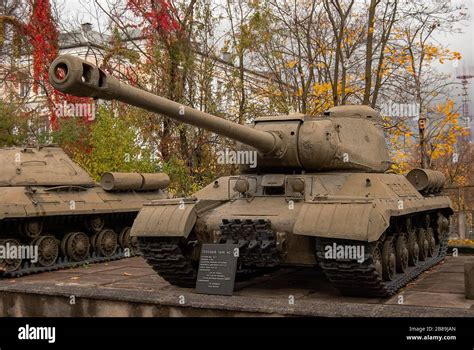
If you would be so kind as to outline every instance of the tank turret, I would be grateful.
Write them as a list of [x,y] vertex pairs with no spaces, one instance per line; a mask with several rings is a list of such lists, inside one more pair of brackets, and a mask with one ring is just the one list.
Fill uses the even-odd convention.
[[0,158],[0,165],[2,170],[0,173],[0,187],[13,186],[85,186],[92,187],[95,183],[88,173],[71,160],[61,148],[52,146],[40,146],[38,147],[13,147],[1,149]]
[[77,96],[120,101],[141,108],[164,115],[178,121],[204,129],[234,140],[241,144],[243,150],[258,152],[257,167],[244,169],[247,172],[258,172],[263,170],[284,171],[327,171],[336,170],[374,172],[383,172],[388,169],[390,162],[383,132],[379,125],[381,118],[378,112],[367,106],[340,106],[331,108],[321,116],[316,117],[297,114],[292,115],[257,118],[252,127],[238,124],[183,105],[132,86],[120,82],[91,63],[69,55],[58,56],[51,66],[49,74],[51,84],[59,91]]

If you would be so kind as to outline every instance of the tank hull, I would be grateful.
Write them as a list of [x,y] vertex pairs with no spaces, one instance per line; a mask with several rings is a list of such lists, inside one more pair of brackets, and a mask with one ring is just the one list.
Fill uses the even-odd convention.
[[[443,259],[447,248],[447,220],[452,212],[449,197],[442,195],[422,196],[403,175],[363,173],[315,173],[301,175],[246,175],[222,178],[198,192],[193,199],[155,201],[144,206],[132,228],[132,235],[139,238],[140,246],[149,263],[160,273],[160,266],[167,268],[160,274],[174,284],[193,287],[201,244],[206,243],[233,243],[242,246],[239,261],[241,273],[280,266],[319,266],[343,294],[370,296],[389,296],[418,275]],[[248,182],[247,193],[235,192],[235,182],[243,180]],[[417,246],[419,260],[408,265],[409,253]],[[156,251],[172,252],[164,262],[157,259]],[[181,266],[174,270],[169,264],[174,258]],[[382,260],[394,271],[381,270]],[[293,186],[294,181],[301,181],[305,186]],[[173,270],[189,273],[174,276]],[[188,242],[198,242],[191,250]],[[405,251],[397,255],[396,249]],[[417,242],[413,249],[413,238]],[[159,254],[162,259],[167,254]]]
[[9,148],[0,150],[0,162],[3,168],[0,178],[0,277],[14,277],[27,274],[53,270],[136,255],[138,251],[136,239],[130,237],[130,229],[136,216],[144,202],[168,197],[163,190],[109,192],[94,183],[87,173],[71,160],[59,147],[41,147],[39,148]]
[[[6,268],[9,264],[4,265],[5,259],[0,260],[0,269],[3,277],[10,277],[62,268],[132,256],[137,254],[136,242],[130,241],[129,234],[125,231],[130,229],[137,214],[143,203],[150,200],[167,197],[163,192],[137,192],[109,193],[99,187],[85,188],[80,189],[60,188],[53,190],[43,187],[9,187],[0,189],[0,240],[5,243],[16,241],[23,247],[34,247],[39,237],[51,237],[57,242],[57,258],[51,261],[32,263],[30,257],[14,264],[17,268]],[[74,253],[74,245],[66,249],[68,234],[81,233],[85,235],[89,243],[89,251],[78,255]],[[97,245],[104,244],[107,249],[100,248],[91,242],[102,232],[108,232],[108,238],[104,237]],[[37,234],[33,227],[41,226],[41,232]]]

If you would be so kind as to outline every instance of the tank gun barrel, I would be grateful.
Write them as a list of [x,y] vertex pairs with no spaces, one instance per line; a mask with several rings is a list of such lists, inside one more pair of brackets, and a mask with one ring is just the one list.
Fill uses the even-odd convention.
[[129,85],[122,83],[91,63],[70,55],[62,55],[55,59],[49,70],[49,78],[53,87],[62,92],[80,97],[89,97],[110,100],[117,100],[146,110],[164,115],[178,121],[201,128],[232,139],[255,148],[266,155],[278,152],[281,146],[281,141],[277,135],[270,132],[262,131],[232,122],[192,108]]

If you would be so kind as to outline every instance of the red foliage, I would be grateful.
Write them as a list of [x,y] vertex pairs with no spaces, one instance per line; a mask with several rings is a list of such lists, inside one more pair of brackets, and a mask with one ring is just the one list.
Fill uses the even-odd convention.
[[[22,37],[31,45],[33,65],[33,89],[34,93],[38,93],[39,87],[43,86],[46,91],[47,103],[50,113],[50,124],[53,130],[58,130],[60,126],[58,122],[58,117],[64,117],[64,111],[58,109],[71,104],[90,104],[94,101],[89,98],[81,98],[61,93],[53,88],[49,83],[48,69],[51,63],[58,55],[59,37],[59,32],[51,12],[50,0],[28,0],[30,5],[31,11],[27,21],[23,22],[19,20],[13,23],[16,34]],[[6,80],[10,81],[14,83],[18,83],[18,78],[15,71],[6,76]],[[94,119],[94,115],[84,115],[80,122],[85,123],[91,123]]]
[[27,33],[29,33],[32,46],[33,56],[33,65],[34,91],[38,92],[38,82],[41,80],[48,81],[48,66],[57,55],[58,53],[58,31],[51,14],[51,9],[49,0],[33,0],[32,7],[32,11],[29,22],[26,27]]
[[125,75],[127,80],[129,84],[136,87],[138,82],[137,77],[133,70],[128,67],[126,67],[125,71]]
[[[90,98],[81,98],[63,94],[52,88],[49,83],[48,70],[51,63],[58,55],[58,44],[59,33],[55,22],[51,12],[50,0],[29,0],[32,10],[28,24],[25,25],[23,31],[29,39],[32,47],[33,65],[33,90],[36,94],[41,83],[47,91],[48,105],[50,112],[50,123],[53,130],[57,130],[59,128],[57,108],[64,108],[64,101],[69,104],[84,103],[82,104],[92,103]],[[93,120],[93,116],[83,116],[83,122],[89,122]]]
[[169,0],[127,0],[127,6],[137,17],[142,19],[142,22],[137,27],[141,27],[145,35],[149,34],[153,32],[158,32],[164,36],[168,36],[179,31],[180,30],[180,26]]
[[59,101],[58,93],[49,85],[48,78],[48,69],[50,64],[58,54],[58,38],[59,34],[51,12],[50,0],[30,0],[30,4],[32,9],[28,24],[25,25],[24,29],[29,39],[32,46],[33,66],[33,92],[38,93],[39,84],[44,84],[48,98],[48,104],[51,114],[50,120],[54,130],[57,126],[57,117],[54,108],[54,104]]

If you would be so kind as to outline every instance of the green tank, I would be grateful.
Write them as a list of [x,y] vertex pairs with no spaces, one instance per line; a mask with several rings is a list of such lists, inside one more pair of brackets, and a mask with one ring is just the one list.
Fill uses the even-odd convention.
[[337,106],[318,116],[298,114],[257,118],[250,128],[182,105],[120,82],[92,64],[70,56],[59,56],[50,67],[50,81],[56,89],[72,95],[119,101],[167,116],[177,121],[210,131],[238,142],[239,149],[227,157],[245,159],[239,175],[219,178],[188,198],[150,201],[142,208],[132,228],[132,236],[138,237],[140,250],[157,273],[172,284],[183,287],[195,287],[201,246],[205,243],[230,243],[240,245],[239,272],[256,271],[283,266],[319,266],[330,281],[344,295],[374,296],[381,297],[390,296],[420,274],[441,261],[446,255],[450,216],[453,212],[449,198],[441,192],[445,180],[440,172],[416,168],[406,176],[388,172],[391,163],[382,128],[380,113],[367,106]]
[[130,228],[143,203],[152,200],[167,198],[165,190],[170,180],[166,174],[107,173],[102,177],[101,186],[95,183],[89,175],[69,158],[60,147],[52,146],[41,146],[39,147],[18,147],[0,148],[0,251],[0,277],[11,277],[114,259],[135,255],[138,251],[136,238],[130,237]]

